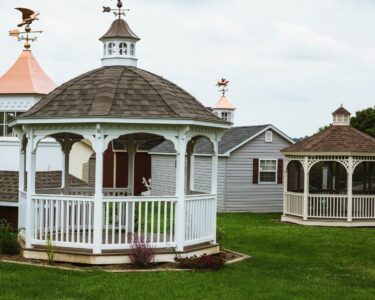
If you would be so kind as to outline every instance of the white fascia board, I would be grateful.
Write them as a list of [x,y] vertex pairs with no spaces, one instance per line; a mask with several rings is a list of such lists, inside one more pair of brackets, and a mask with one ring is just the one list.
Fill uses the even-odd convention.
[[17,119],[9,123],[10,126],[21,125],[46,124],[99,124],[150,124],[173,125],[178,125],[203,126],[224,129],[230,129],[232,124],[224,124],[216,123],[205,121],[185,120],[175,119],[160,119],[124,118],[59,118],[45,119],[47,118],[39,119],[24,119],[20,118],[22,119]]
[[18,204],[18,202],[14,202],[0,201],[0,207],[16,207],[20,206]]
[[272,125],[270,125],[265,128],[252,136],[243,142],[239,144],[233,148],[227,151],[223,156],[230,156],[230,154],[234,151],[238,149],[249,142],[267,131],[271,129],[277,133],[288,141],[293,144],[295,144],[295,141],[274,126]]

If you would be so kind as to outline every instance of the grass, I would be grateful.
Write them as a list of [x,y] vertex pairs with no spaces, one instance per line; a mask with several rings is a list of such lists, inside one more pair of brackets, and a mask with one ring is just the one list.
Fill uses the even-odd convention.
[[147,298],[154,299],[375,299],[375,229],[314,228],[282,224],[278,222],[280,215],[226,214],[219,217],[219,223],[225,228],[227,235],[227,247],[251,255],[252,259],[230,266],[219,272],[205,272],[110,274],[99,271],[87,272],[78,272],[48,269],[0,263],[0,299],[143,299]]

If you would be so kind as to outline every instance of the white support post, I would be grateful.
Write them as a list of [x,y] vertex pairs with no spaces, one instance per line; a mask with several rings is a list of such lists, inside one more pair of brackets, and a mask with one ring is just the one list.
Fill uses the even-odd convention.
[[308,164],[309,160],[307,156],[306,155],[304,162],[304,192],[303,211],[303,220],[307,220],[308,218],[308,206],[309,188],[309,168]]
[[96,133],[94,149],[96,153],[95,181],[94,211],[94,223],[93,227],[94,231],[94,235],[93,242],[94,240],[93,251],[94,254],[102,254],[102,246],[103,224],[103,165],[104,143],[104,138],[99,124],[97,127],[97,133]]
[[182,132],[179,136],[178,143],[177,155],[176,160],[176,196],[178,199],[177,201],[175,222],[175,232],[177,247],[176,251],[183,251],[185,242],[185,163],[187,143],[186,133]]
[[69,192],[70,187],[69,176],[70,155],[70,154],[72,147],[72,142],[68,139],[70,138],[65,138],[62,144],[63,159],[62,176],[62,184],[63,194],[67,195]]
[[217,241],[216,237],[217,227],[217,208],[218,188],[218,162],[219,164],[218,157],[218,141],[215,141],[213,144],[212,164],[211,177],[211,194],[215,195],[214,214],[213,212],[214,218],[214,237],[215,235],[214,243],[218,242]]
[[283,216],[285,217],[287,213],[287,195],[286,197],[288,190],[288,169],[286,164],[287,162],[284,158],[284,160],[283,167],[284,165],[283,176],[284,189],[283,196]]
[[347,190],[348,194],[347,213],[347,218],[348,222],[352,222],[353,208],[352,210],[353,204],[353,157],[349,157],[348,172],[348,176],[347,185],[348,183]]
[[190,156],[190,191],[194,191],[195,189],[195,155],[194,151],[193,151]]
[[134,190],[135,184],[134,186],[135,163],[136,149],[136,145],[134,139],[134,137],[130,136],[127,144],[128,164],[128,185],[129,195],[134,196]]
[[26,165],[25,167],[26,162],[25,157],[26,159],[25,150],[24,148],[23,150],[23,143],[21,138],[20,145],[19,168],[19,197],[18,218],[18,228],[20,228],[24,227],[24,221],[26,220],[22,220],[23,216],[25,216],[26,215],[24,211],[26,203],[21,203],[21,201],[25,201],[25,200],[20,194],[25,191],[25,175]]
[[34,130],[30,129],[28,140],[27,149],[27,197],[25,217],[26,241],[26,248],[31,248],[32,246],[31,239],[32,241],[32,234],[34,230],[34,226],[33,222],[34,218],[33,214],[34,212],[32,202],[32,197],[35,193],[35,185],[36,179],[35,181],[36,171],[36,148],[34,151],[34,140],[33,131]]

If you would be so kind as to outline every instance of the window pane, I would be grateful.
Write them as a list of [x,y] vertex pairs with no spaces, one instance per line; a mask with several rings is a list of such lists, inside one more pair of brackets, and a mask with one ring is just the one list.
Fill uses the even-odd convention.
[[4,126],[1,126],[0,124],[0,136],[3,137],[4,135]]
[[260,175],[260,182],[268,182],[272,183],[276,181],[276,173],[274,172],[261,172]]
[[261,160],[260,163],[260,171],[271,171],[276,172],[277,166],[277,164],[275,160]]
[[6,136],[11,137],[13,136],[13,131],[11,127],[7,126],[5,126],[6,134]]
[[4,124],[5,120],[4,119],[4,115],[5,113],[4,112],[0,112],[0,125]]

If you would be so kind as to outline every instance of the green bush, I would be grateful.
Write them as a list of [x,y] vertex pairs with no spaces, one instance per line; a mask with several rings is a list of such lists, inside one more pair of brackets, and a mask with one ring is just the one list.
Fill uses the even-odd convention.
[[8,255],[15,255],[19,253],[19,249],[18,240],[19,231],[15,230],[14,229],[10,223],[9,223],[5,220],[0,220],[0,253]]

